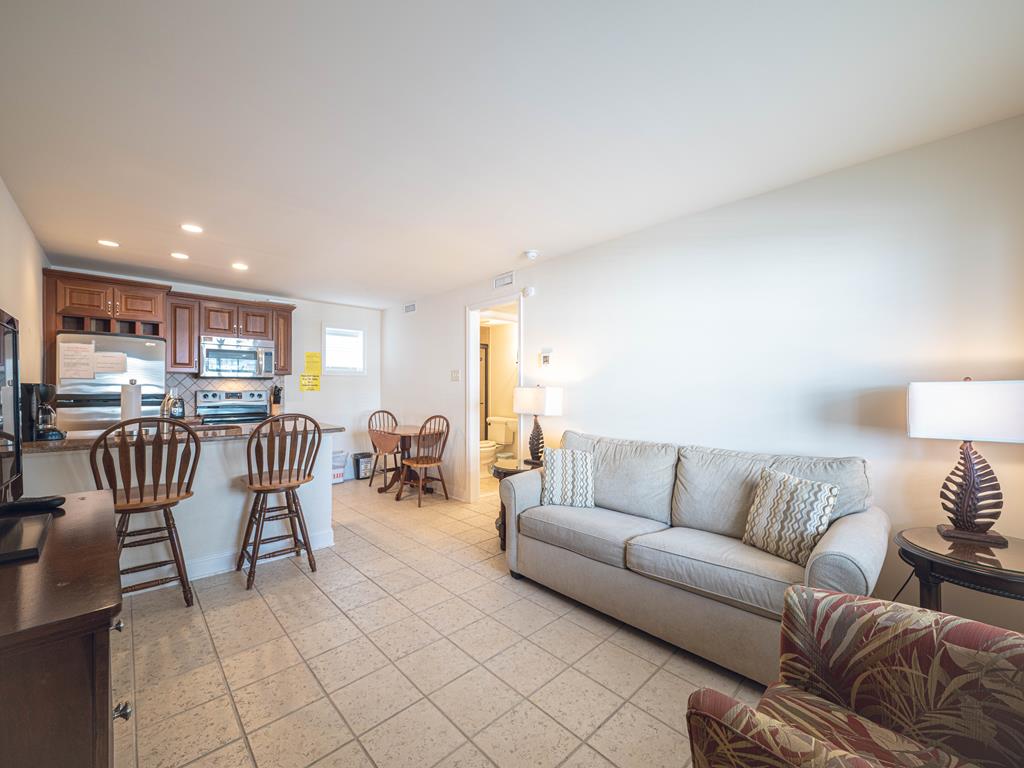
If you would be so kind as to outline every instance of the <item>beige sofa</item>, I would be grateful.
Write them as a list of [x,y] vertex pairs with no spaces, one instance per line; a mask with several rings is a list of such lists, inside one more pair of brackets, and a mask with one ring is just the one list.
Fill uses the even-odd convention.
[[[768,684],[777,678],[783,594],[794,582],[856,594],[871,593],[886,553],[890,530],[888,515],[872,504],[866,463],[863,459],[778,456],[605,438],[566,431],[562,447],[593,452],[595,459],[595,508],[541,506],[541,471],[524,472],[501,481],[500,494],[507,511],[507,561],[513,576],[524,576],[745,676]],[[767,466],[804,478],[835,483],[840,489],[833,520],[804,567],[743,544],[741,539],[760,470]]]

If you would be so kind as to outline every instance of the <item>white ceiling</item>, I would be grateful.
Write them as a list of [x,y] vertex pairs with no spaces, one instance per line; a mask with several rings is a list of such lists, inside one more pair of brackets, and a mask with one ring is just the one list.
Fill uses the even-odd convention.
[[[261,292],[380,306],[408,300],[525,264],[519,252],[531,248],[550,258],[651,224],[1024,112],[1024,4],[1018,0],[941,0],[751,1],[449,0],[394,2],[243,0],[0,0],[0,173],[54,263],[88,266]],[[207,232],[197,238],[180,232],[181,221],[200,222]],[[117,251],[96,245],[99,237],[121,242]],[[229,268],[236,259],[251,264],[247,274]],[[172,261],[169,252],[189,252],[189,262]]]

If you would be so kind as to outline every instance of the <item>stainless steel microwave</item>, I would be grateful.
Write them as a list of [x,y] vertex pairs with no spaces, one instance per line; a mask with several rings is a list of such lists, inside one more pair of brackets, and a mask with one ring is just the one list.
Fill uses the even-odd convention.
[[200,377],[236,378],[272,378],[274,374],[274,342],[270,341],[241,338],[202,336],[200,340]]

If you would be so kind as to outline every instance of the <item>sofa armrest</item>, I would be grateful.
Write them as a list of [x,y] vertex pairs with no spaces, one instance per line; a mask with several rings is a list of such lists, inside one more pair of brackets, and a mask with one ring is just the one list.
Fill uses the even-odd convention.
[[517,550],[518,516],[528,509],[540,505],[542,478],[541,470],[537,469],[512,475],[502,480],[499,486],[499,495],[506,512],[506,558],[511,571],[517,571]]
[[688,701],[687,723],[694,768],[777,768],[784,766],[795,768],[872,768],[878,764],[842,750],[790,725],[769,717],[726,695],[704,687],[691,694]]
[[806,565],[805,582],[808,586],[861,595],[869,595],[875,585],[887,552],[891,527],[887,514],[876,505],[863,512],[847,515],[834,521],[813,550]]

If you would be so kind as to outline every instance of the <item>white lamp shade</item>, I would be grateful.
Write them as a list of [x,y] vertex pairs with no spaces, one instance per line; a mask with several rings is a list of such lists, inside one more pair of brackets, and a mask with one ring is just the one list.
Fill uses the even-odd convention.
[[908,386],[908,437],[921,438],[1020,443],[1024,441],[1024,381],[958,381],[954,382],[913,382]]
[[513,394],[513,411],[518,414],[545,416],[562,416],[562,408],[563,390],[559,387],[538,387],[515,387]]

